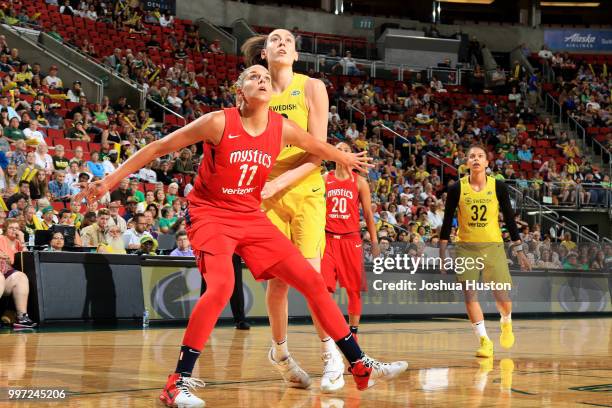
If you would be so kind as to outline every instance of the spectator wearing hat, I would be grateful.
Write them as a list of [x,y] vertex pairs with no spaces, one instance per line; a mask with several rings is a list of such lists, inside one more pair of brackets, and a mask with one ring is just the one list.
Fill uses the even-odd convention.
[[78,140],[88,142],[90,141],[90,137],[85,128],[83,121],[79,120],[79,121],[74,122],[73,127],[66,132],[65,137],[67,139]]
[[48,230],[55,224],[54,219],[54,211],[52,207],[50,206],[46,206],[41,210],[42,214],[41,227],[44,230]]
[[[84,186],[90,181],[91,177],[91,175],[85,172],[79,172],[76,181],[71,184],[70,185],[72,195],[75,195],[79,193],[83,187]],[[73,179],[73,177],[71,174],[70,178]]]
[[42,101],[34,101],[34,103],[32,103],[32,110],[30,111],[30,115],[32,118],[37,120],[39,125],[45,127],[49,124],[46,119]]
[[79,81],[74,81],[71,89],[68,90],[67,95],[69,101],[72,102],[76,103],[80,102],[80,98],[85,96],[85,95],[81,87],[81,82]]
[[102,162],[104,169],[104,173],[106,174],[110,174],[116,169],[118,156],[118,152],[116,150],[112,150],[108,152],[108,154],[103,158]]
[[97,247],[101,244],[106,244],[106,234],[109,224],[110,212],[107,208],[103,208],[98,211],[95,223],[81,229],[81,235],[83,246],[90,247]]
[[157,255],[156,251],[158,247],[158,243],[156,239],[149,235],[144,235],[140,240],[140,247],[138,251],[136,251],[136,255],[148,255],[152,256]]
[[126,210],[123,216],[124,220],[129,221],[133,219],[138,212],[137,210],[137,206],[138,204],[134,198],[134,197],[131,196],[127,198],[126,209]]
[[43,85],[47,86],[51,89],[62,89],[63,87],[63,82],[60,77],[57,76],[58,72],[58,68],[56,65],[52,65],[49,70],[49,72],[47,76],[42,80]]
[[54,129],[63,129],[64,125],[64,118],[58,114],[61,105],[57,103],[53,103],[49,105],[49,111],[44,114],[47,122],[47,127]]

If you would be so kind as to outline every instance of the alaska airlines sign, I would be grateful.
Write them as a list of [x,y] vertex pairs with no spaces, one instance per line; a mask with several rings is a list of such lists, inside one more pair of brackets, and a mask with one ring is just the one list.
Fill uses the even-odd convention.
[[612,30],[575,29],[546,29],[544,32],[544,42],[552,51],[577,51],[594,52],[605,51],[612,52]]

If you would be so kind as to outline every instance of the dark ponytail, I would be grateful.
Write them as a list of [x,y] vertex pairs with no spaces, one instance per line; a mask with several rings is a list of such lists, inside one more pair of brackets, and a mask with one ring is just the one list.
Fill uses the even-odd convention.
[[267,35],[258,35],[249,38],[245,42],[241,47],[241,51],[244,57],[245,63],[247,67],[254,65],[261,65],[267,68],[267,64],[266,60],[261,58],[261,52],[265,47],[267,39]]

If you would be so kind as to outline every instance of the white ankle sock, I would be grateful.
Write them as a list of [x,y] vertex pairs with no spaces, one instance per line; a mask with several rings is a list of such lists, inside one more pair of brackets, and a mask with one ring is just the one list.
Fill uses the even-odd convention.
[[332,353],[336,352],[336,347],[335,343],[331,337],[327,337],[326,339],[322,340],[321,339],[320,345],[321,349],[321,353]]
[[273,340],[273,352],[272,356],[275,361],[278,362],[286,359],[289,355],[288,348],[287,339],[286,339],[281,342],[277,342]]
[[488,374],[486,373],[480,373],[476,378],[475,383],[474,385],[477,390],[481,392],[484,391],[485,387],[486,387],[488,378]]
[[478,338],[482,337],[483,336],[488,338],[487,332],[486,331],[485,324],[484,320],[480,321],[472,324],[473,329]]
[[507,316],[501,315],[501,320],[500,318],[501,323],[506,323],[511,322],[511,314],[510,312]]

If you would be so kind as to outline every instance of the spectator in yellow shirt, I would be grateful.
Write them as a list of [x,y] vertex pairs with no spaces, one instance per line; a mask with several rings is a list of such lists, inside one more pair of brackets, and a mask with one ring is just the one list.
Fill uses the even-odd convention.
[[577,246],[577,244],[571,240],[571,233],[568,232],[564,234],[564,237],[560,245],[564,246],[568,251],[570,251],[574,250]]
[[415,181],[420,182],[430,176],[430,173],[426,171],[424,164],[420,165],[414,175],[414,177]]
[[367,151],[369,147],[369,143],[366,139],[365,134],[364,132],[360,132],[358,138],[355,140],[355,144],[358,149],[363,151]]

